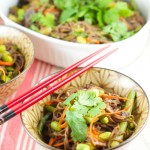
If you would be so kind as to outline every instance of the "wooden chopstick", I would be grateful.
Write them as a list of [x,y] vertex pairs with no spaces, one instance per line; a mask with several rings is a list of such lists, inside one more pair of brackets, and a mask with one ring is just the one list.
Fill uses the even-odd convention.
[[[118,49],[115,49],[113,50],[101,57],[97,59],[91,63],[81,69],[72,75],[71,75],[60,82],[57,83],[51,87],[42,92],[43,93],[38,94],[34,97],[29,100],[31,101],[28,101],[22,104],[21,106],[17,107],[16,107],[12,110],[11,110],[2,116],[0,118],[0,125],[2,124],[13,117],[20,113],[26,109],[39,101],[45,97],[49,95],[62,86],[69,82],[73,79],[75,78],[90,68],[110,55]],[[91,58],[97,54],[99,54],[97,53],[99,52],[95,53],[80,61],[82,62],[82,63]],[[44,87],[42,85],[46,86],[48,85],[46,81],[41,84],[40,83],[40,87]],[[70,71],[80,65],[76,65],[78,66],[74,65],[77,66],[72,68],[72,65]],[[39,91],[39,88],[37,87],[35,88],[36,92]],[[56,75],[57,80],[60,76],[58,74],[58,76]],[[24,97],[21,101],[25,100],[25,98]],[[106,48],[103,48],[103,50],[105,49],[108,47],[104,47]],[[77,64],[82,64],[78,62]],[[102,50],[99,50],[100,53]],[[65,74],[67,73],[63,73],[63,75]],[[26,97],[26,96],[27,95],[23,96]],[[69,69],[64,69],[67,70]],[[68,70],[67,72],[69,72]],[[49,79],[48,81],[50,81]],[[32,92],[31,90],[30,92]],[[10,102],[9,104],[11,104]],[[62,74],[61,75],[62,77]],[[20,103],[20,100],[19,101]],[[11,106],[12,108],[12,105]]]

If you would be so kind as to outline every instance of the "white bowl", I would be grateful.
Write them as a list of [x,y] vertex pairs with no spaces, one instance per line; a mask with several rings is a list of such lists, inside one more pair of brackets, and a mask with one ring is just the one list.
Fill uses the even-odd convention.
[[[35,49],[35,57],[40,60],[62,67],[67,67],[77,61],[106,45],[106,44],[97,45],[93,44],[82,44],[70,42],[65,41],[46,36],[26,28],[12,21],[8,18],[7,17],[8,11],[9,13],[9,8],[17,4],[18,0],[12,0],[14,1],[6,0],[4,1],[6,2],[0,1],[0,14],[5,23],[5,24],[10,25],[19,29],[27,33],[31,39],[34,45]],[[111,68],[109,69],[120,69],[125,67],[131,63],[137,58],[141,55],[147,42],[149,38],[150,32],[150,11],[149,7],[150,5],[150,1],[146,0],[135,0],[138,8],[139,10],[145,18],[146,19],[146,23],[140,31],[131,37],[125,40],[118,42],[113,43],[111,44],[113,48],[119,48],[119,51],[112,55],[108,58],[104,60],[96,66]]]

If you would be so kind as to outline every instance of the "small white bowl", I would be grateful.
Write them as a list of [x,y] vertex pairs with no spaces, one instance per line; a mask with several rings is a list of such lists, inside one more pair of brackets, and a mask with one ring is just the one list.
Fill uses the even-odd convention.
[[[9,10],[9,8],[17,4],[18,0],[12,0],[14,1],[6,0],[5,1],[5,2],[0,1],[0,14],[5,23],[5,24],[13,26],[27,33],[32,40],[35,47],[35,57],[40,60],[62,67],[67,67],[77,61],[99,49],[108,44],[95,45],[97,44],[82,44],[70,42],[65,41],[50,37],[41,34],[33,31],[18,24],[12,21],[7,17]],[[110,68],[111,69],[120,69],[125,67],[131,63],[138,57],[141,55],[147,42],[149,38],[150,32],[150,11],[149,7],[150,5],[150,1],[144,0],[135,0],[138,8],[139,10],[145,18],[146,19],[146,23],[140,31],[131,37],[125,40],[118,42],[113,43],[111,44],[113,48],[119,48],[119,51],[118,51],[114,54],[97,65],[97,66]]]

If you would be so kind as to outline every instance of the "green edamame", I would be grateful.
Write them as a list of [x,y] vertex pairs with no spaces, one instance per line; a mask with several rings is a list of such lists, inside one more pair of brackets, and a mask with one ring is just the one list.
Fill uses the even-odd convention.
[[56,131],[60,131],[61,129],[59,122],[55,121],[52,121],[50,125],[50,127]]

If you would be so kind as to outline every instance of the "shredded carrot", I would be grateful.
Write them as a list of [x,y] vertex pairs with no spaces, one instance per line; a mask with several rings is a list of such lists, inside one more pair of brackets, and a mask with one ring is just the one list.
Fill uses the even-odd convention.
[[[62,143],[58,143],[52,146],[59,147],[61,146],[64,145],[64,142],[60,142]],[[72,140],[71,138],[69,141],[68,139],[68,143],[73,141]]]
[[93,118],[92,118],[89,129],[90,135],[93,145],[94,145],[94,143],[92,131],[93,124],[95,121],[95,120],[101,116],[105,115],[109,115],[118,114],[123,112],[129,109],[130,107],[130,106],[122,110],[116,112],[108,113],[100,114],[98,115]]
[[0,40],[0,44],[4,44],[4,40]]
[[55,138],[50,138],[48,145],[50,145],[50,146],[55,142]]
[[4,76],[4,81],[6,81],[6,74],[3,68],[1,67],[0,66],[0,71],[2,71]]
[[41,105],[47,105],[45,104],[50,105],[54,103],[58,103],[63,101],[61,100],[50,100],[50,101],[42,103]]
[[68,106],[66,106],[59,120],[59,123],[60,125],[64,122],[65,114],[68,108]]
[[100,41],[99,40],[93,39],[88,37],[87,39],[86,37],[86,41],[92,43],[96,44],[100,44]]
[[49,8],[45,10],[44,10],[43,14],[44,13],[45,16],[47,13],[57,13],[58,11],[58,9],[57,9],[53,6]]
[[0,61],[0,65],[3,66],[12,66],[14,64],[10,62]]
[[67,123],[67,122],[64,123],[59,126],[62,128],[66,128],[68,124]]
[[98,130],[97,130],[94,126],[92,130],[93,134],[98,135],[100,134]]
[[117,98],[116,99],[124,100],[128,100],[128,98],[118,96],[114,95],[101,94],[100,96],[104,98],[108,98],[112,99],[115,98],[113,99]]
[[50,138],[48,145],[51,145],[49,146],[53,145],[53,143],[61,138],[62,137],[57,137],[53,138],[54,137]]

